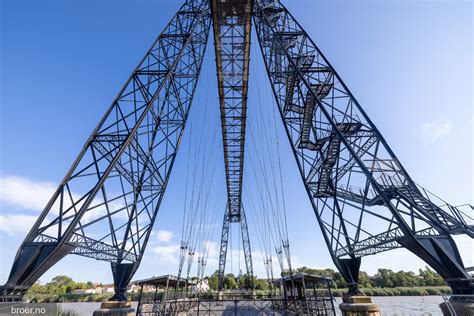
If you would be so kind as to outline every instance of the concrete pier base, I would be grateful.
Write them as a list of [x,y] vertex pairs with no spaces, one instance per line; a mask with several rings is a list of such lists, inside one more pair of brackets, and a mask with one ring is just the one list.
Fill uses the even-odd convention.
[[342,296],[343,302],[339,306],[343,316],[381,316],[380,310],[377,304],[373,303],[371,297],[367,296]]
[[109,301],[101,304],[100,308],[98,310],[94,311],[93,316],[131,316],[135,315],[135,310],[131,306],[131,302],[113,301]]

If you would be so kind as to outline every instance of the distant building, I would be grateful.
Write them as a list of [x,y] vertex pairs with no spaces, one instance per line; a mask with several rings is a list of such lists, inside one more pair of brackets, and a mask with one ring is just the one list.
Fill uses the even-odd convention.
[[95,288],[95,292],[96,294],[100,294],[103,293],[103,288],[99,286],[96,286]]
[[140,287],[136,284],[129,284],[127,287],[127,288],[126,292],[129,293],[139,293],[140,291]]
[[191,291],[195,293],[196,292],[206,292],[210,290],[210,285],[209,287],[208,281],[209,280],[205,279],[196,284],[192,285],[191,290]]
[[[148,293],[158,291],[156,292],[161,292],[164,290],[156,289],[155,286],[149,285],[143,285],[143,293]],[[140,289],[137,290],[140,291]]]
[[102,293],[115,293],[114,286],[112,285],[104,285],[102,289]]
[[100,287],[100,291],[96,291],[98,290],[95,288],[91,288],[89,289],[76,289],[69,293],[74,294],[83,294],[81,295],[88,294],[93,294],[102,293],[102,289]]

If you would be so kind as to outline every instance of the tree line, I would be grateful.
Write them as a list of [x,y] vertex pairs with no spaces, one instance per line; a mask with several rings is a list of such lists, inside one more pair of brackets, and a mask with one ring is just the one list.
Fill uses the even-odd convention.
[[[361,288],[373,288],[377,287],[384,288],[407,287],[432,286],[445,286],[447,284],[440,275],[433,270],[426,266],[424,269],[419,269],[418,275],[411,271],[400,271],[396,272],[390,269],[379,268],[375,275],[371,276],[366,271],[359,271],[359,284]],[[346,288],[346,282],[340,273],[331,269],[314,269],[306,267],[302,267],[295,270],[299,273],[306,273],[316,275],[328,276],[333,278],[333,288]]]
[[[380,268],[375,275],[370,276],[367,272],[361,271],[359,274],[359,283],[361,288],[385,288],[408,287],[439,286],[445,286],[447,285],[441,276],[427,266],[423,269],[419,269],[419,273],[400,271],[396,272],[392,270]],[[56,276],[49,282],[43,285],[38,282],[33,285],[28,293],[35,294],[64,295],[78,289],[87,289],[96,287],[91,281],[85,282],[76,282],[71,278],[67,276]],[[341,274],[333,269],[316,269],[305,267],[300,267],[293,272],[296,273],[305,273],[315,275],[333,277],[333,288],[338,289],[342,289],[346,287],[346,283]],[[230,273],[225,275],[223,284],[225,290],[240,289],[248,289],[252,288],[252,283],[246,275],[236,276]],[[253,284],[255,290],[268,291],[270,287],[267,279],[253,277]],[[210,289],[214,291],[218,289],[218,271],[215,271],[212,275],[208,277],[208,282]],[[284,274],[289,275],[288,271]]]
[[[428,267],[419,270],[418,275],[411,271],[400,271],[396,272],[389,269],[380,268],[375,275],[371,276],[366,271],[360,271],[359,276],[359,283],[361,288],[385,288],[408,287],[439,286],[446,286],[447,284],[440,275]],[[301,267],[296,269],[295,273],[304,273],[321,276],[327,276],[333,278],[333,288],[339,289],[346,288],[346,282],[340,273],[332,269],[316,269],[305,267]],[[249,279],[246,275],[238,276],[231,274],[226,274],[223,281],[224,289],[245,289],[250,287]],[[254,277],[254,285],[256,290],[262,290],[266,291],[270,288],[267,280]],[[218,270],[208,278],[209,285],[212,290],[217,290],[218,286]],[[289,275],[289,272],[285,272],[284,275]]]
[[95,288],[94,284],[90,281],[86,282],[76,282],[71,278],[67,276],[62,275],[54,277],[50,282],[48,282],[42,286],[39,282],[34,283],[29,290],[29,294],[37,294],[60,295],[70,293],[75,290]]

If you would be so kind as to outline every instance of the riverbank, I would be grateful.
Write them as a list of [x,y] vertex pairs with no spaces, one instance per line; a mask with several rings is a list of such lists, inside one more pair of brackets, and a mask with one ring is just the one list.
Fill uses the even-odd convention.
[[[364,294],[368,296],[434,296],[444,294],[451,294],[452,292],[450,287],[446,286],[427,286],[425,287],[405,287],[383,288],[363,288],[361,289]],[[347,289],[333,289],[333,296],[340,297],[347,292]]]
[[[394,315],[419,315],[442,316],[442,312],[439,308],[439,304],[443,301],[440,296],[408,296],[406,297],[394,296],[392,297],[374,297],[374,302],[379,305],[383,315],[393,316]],[[100,303],[60,303],[59,305],[62,310],[71,312],[69,314],[64,314],[70,316],[89,316],[100,307]],[[340,298],[336,298],[336,315],[341,315],[338,305],[342,302]],[[132,307],[136,309],[136,302],[132,302]]]
[[[389,296],[435,296],[443,294],[451,294],[451,289],[446,286],[428,286],[426,287],[406,287],[384,288],[365,288],[361,289],[367,296],[382,296],[380,297]],[[87,302],[103,302],[109,300],[112,296],[111,292],[106,294],[65,294],[57,295],[37,294],[27,295],[26,300],[33,303],[52,303]],[[333,296],[340,297],[347,292],[347,289],[332,289]],[[127,294],[130,301],[138,301],[138,293]],[[262,297],[268,295],[268,293],[264,291],[256,291],[256,295]]]

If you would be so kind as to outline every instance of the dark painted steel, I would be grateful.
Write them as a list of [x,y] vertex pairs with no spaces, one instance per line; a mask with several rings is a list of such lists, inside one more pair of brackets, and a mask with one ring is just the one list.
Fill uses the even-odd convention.
[[459,253],[451,235],[460,233],[474,237],[473,224],[467,222],[468,217],[458,209],[437,198],[414,183],[380,133],[331,65],[300,25],[279,1],[262,0],[255,2],[254,16],[259,42],[277,103],[304,183],[325,240],[335,264],[348,282],[351,294],[357,293],[358,273],[360,265],[360,257],[404,246],[421,258],[441,274],[457,293],[473,293],[473,280],[465,270]]
[[232,223],[240,223],[242,238],[247,275],[253,275],[250,241],[241,199],[242,191],[247,103],[250,48],[250,43],[252,4],[251,0],[212,0],[212,9],[218,86],[221,116],[227,192],[228,200],[222,229],[219,262],[219,289],[222,289],[227,253],[229,233]]
[[212,16],[214,31],[228,197],[222,232],[219,267],[220,287],[223,279],[231,223],[240,223],[248,276],[253,276],[250,242],[245,214],[241,199],[244,155],[251,17],[253,15],[266,68],[283,122],[307,192],[333,261],[348,283],[351,294],[358,293],[358,274],[362,257],[401,247],[408,249],[433,267],[450,285],[456,294],[474,294],[474,282],[465,269],[452,235],[463,234],[474,237],[472,217],[416,184],[410,177],[384,139],[332,66],[294,18],[279,1],[221,0],[195,0],[188,0],[162,32],[128,80],[91,135],[77,158],[17,252],[8,281],[1,289],[3,300],[17,300],[46,271],[62,258],[70,253],[111,262],[116,292],[113,299],[124,300],[125,288],[140,263],[165,190],[181,139],[200,72]]
[[184,129],[203,59],[210,26],[210,7],[208,1],[188,0],[179,10],[162,32],[132,74],[87,141],[82,150],[44,210],[18,250],[8,281],[1,289],[4,298],[24,292],[47,270],[66,255],[71,253],[111,262],[116,292],[113,299],[124,300],[125,288],[138,267],[142,257],[165,190]]

